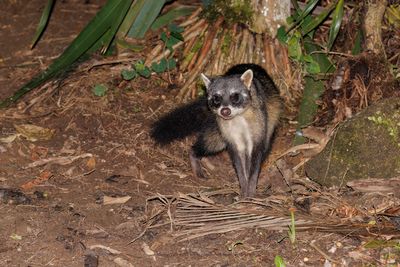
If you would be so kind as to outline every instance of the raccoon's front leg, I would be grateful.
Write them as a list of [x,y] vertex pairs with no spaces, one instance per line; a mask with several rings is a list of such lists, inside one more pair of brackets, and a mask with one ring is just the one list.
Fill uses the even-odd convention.
[[248,184],[247,195],[248,197],[252,197],[255,195],[256,191],[257,184],[263,160],[265,157],[264,153],[260,151],[256,151],[252,156],[250,171],[250,174]]
[[249,179],[248,175],[249,171],[246,163],[247,159],[245,153],[241,153],[237,151],[230,151],[231,157],[236,173],[238,177],[240,188],[241,196],[244,197],[248,197],[248,183]]

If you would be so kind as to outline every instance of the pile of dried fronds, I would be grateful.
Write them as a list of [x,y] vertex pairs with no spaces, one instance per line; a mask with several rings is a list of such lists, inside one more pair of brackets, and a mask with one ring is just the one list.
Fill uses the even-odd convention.
[[[201,7],[185,21],[179,25],[185,29],[183,33],[184,41],[175,45],[173,49],[183,46],[183,54],[184,58],[179,66],[180,72],[185,73],[184,85],[178,94],[178,98],[183,99],[196,96],[197,90],[196,85],[200,73],[204,72],[209,75],[220,75],[230,67],[235,64],[242,63],[253,63],[261,65],[265,68],[272,77],[279,88],[283,97],[289,105],[295,102],[301,94],[301,84],[297,83],[291,68],[286,48],[277,41],[266,34],[259,34],[251,32],[245,25],[241,23],[227,24],[222,17],[218,17],[212,24],[200,15]],[[171,51],[164,48],[164,44],[161,40],[154,48],[146,60],[146,65],[170,55]]]
[[[295,214],[295,229],[299,231],[310,231],[333,232],[357,236],[378,236],[383,235],[400,236],[399,230],[391,220],[384,216],[384,212],[374,214],[357,207],[337,197],[332,193],[322,192],[312,184],[310,190],[300,190],[297,195],[293,195],[294,201],[289,199],[287,195],[275,195],[262,199],[248,199],[228,204],[223,204],[229,196],[235,195],[234,190],[220,190],[172,196],[157,195],[148,199],[148,204],[154,204],[147,226],[143,233],[148,229],[169,225],[175,238],[179,241],[189,240],[212,234],[255,228],[263,228],[269,230],[287,230],[291,223],[290,210],[294,210],[292,204],[298,208]],[[382,211],[392,209],[393,202],[382,202]],[[300,187],[305,186],[310,186],[310,182],[304,181]]]

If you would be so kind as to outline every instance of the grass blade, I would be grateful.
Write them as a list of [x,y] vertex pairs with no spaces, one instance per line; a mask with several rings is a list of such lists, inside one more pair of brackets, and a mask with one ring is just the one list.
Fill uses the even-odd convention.
[[181,6],[171,10],[165,14],[161,16],[158,17],[151,26],[151,30],[156,30],[170,23],[174,20],[179,17],[186,16],[192,14],[193,11],[197,9],[196,7],[190,6]]
[[160,12],[165,3],[165,0],[146,0],[137,17],[133,24],[128,33],[128,36],[132,38],[143,38],[145,34]]
[[310,0],[312,1],[308,1],[304,9],[300,14],[298,18],[295,20],[298,22],[302,21],[305,17],[309,15],[310,13],[314,8],[319,1],[320,0]]
[[142,8],[146,1],[147,0],[135,0],[137,1],[133,1],[128,12],[123,21],[116,35],[117,39],[123,39],[127,34],[129,30],[139,14]]
[[339,0],[336,6],[334,13],[333,12],[332,23],[329,32],[328,44],[327,46],[328,50],[332,50],[331,49],[339,31],[342,22],[344,5],[344,0]]
[[304,23],[301,28],[302,28],[302,36],[304,36],[306,35],[317,27],[329,16],[330,12],[334,9],[335,5],[332,4],[324,10],[317,16],[307,23]]
[[40,38],[49,20],[50,14],[55,2],[55,0],[48,0],[46,5],[44,9],[41,17],[36,31],[32,41],[30,47],[32,50]]
[[105,5],[71,44],[67,48],[62,55],[55,60],[46,70],[37,75],[30,81],[24,85],[12,96],[0,102],[0,108],[5,107],[13,103],[22,96],[36,87],[42,84],[51,78],[65,71],[79,58],[83,55],[94,45],[99,41],[102,37],[123,14],[123,7],[126,6],[128,1],[120,0],[121,1],[109,0]]

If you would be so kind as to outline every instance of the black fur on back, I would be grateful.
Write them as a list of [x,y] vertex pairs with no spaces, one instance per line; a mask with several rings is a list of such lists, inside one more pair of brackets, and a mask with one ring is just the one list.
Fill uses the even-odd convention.
[[157,143],[164,145],[176,140],[201,132],[208,124],[215,122],[215,116],[208,108],[206,98],[201,98],[184,105],[168,113],[162,117],[152,125],[151,136]]
[[230,68],[224,75],[225,76],[236,75],[242,74],[246,71],[250,69],[253,71],[253,75],[255,79],[259,81],[261,86],[264,90],[263,94],[267,95],[267,96],[271,95],[275,95],[279,93],[273,81],[263,67],[260,66],[255,64],[239,64]]

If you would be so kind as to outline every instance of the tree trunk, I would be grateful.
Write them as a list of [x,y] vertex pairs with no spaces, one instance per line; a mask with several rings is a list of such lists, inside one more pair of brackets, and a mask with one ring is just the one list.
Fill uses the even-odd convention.
[[381,56],[382,58],[386,59],[386,56],[384,46],[382,42],[382,22],[383,18],[386,8],[387,4],[387,0],[366,0],[365,3],[366,13],[364,19],[365,42],[366,48],[367,50],[372,52],[377,55]]
[[250,30],[259,34],[266,33],[273,37],[275,37],[278,28],[283,25],[286,25],[286,18],[290,16],[290,0],[252,0],[252,5],[254,13],[253,21],[253,25],[251,25]]

